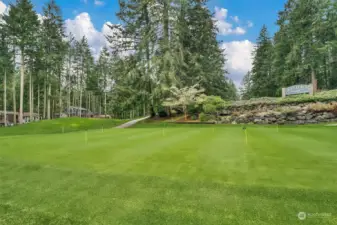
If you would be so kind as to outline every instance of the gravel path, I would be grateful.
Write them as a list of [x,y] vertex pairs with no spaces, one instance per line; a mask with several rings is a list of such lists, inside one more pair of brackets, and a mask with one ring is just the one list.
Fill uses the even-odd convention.
[[132,126],[139,122],[147,119],[151,117],[149,116],[146,117],[130,121],[115,128],[127,128]]

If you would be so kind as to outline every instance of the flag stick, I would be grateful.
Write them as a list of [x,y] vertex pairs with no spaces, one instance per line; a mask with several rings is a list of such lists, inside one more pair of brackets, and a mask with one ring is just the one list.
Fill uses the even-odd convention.
[[85,132],[85,142],[87,145],[88,139],[87,129]]

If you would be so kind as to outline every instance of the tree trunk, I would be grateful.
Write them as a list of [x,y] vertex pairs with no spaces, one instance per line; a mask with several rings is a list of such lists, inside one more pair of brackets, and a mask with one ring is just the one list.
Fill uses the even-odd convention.
[[80,91],[80,95],[79,108],[79,116],[81,119],[82,115],[81,109],[82,105],[82,88]]
[[91,93],[89,91],[88,94],[88,98],[89,102],[88,109],[89,111],[93,111],[91,109],[91,98],[90,97]]
[[60,85],[59,90],[59,108],[60,106],[59,111],[59,117],[61,118],[63,104],[62,101],[62,87],[61,82],[61,78],[60,76],[59,85]]
[[4,97],[3,101],[4,101],[4,125],[6,128],[7,124],[7,85],[6,87],[7,80],[7,76],[6,71],[5,69],[4,78]]
[[15,77],[15,73],[14,71],[13,78],[12,90],[13,94],[12,93],[13,97],[13,123],[16,124],[17,122],[17,118],[16,115],[17,117],[16,113],[17,115],[16,111],[17,113],[16,108],[16,86]]
[[68,116],[70,116],[70,112],[71,100],[71,77],[70,73],[71,63],[71,48],[70,48],[68,60],[68,105],[67,103],[68,110],[67,108],[68,112]]
[[40,84],[38,84],[38,101],[37,105],[38,103],[37,109],[37,113],[39,117],[40,120]]
[[34,95],[34,80],[32,80],[32,107],[33,121],[35,119],[34,114],[34,104],[35,106],[34,98],[35,100]]
[[101,104],[101,97],[97,97],[99,98],[99,115],[101,115],[101,107],[102,109]]
[[44,81],[44,95],[43,110],[43,119],[46,119],[46,112],[47,98],[47,91],[46,82],[46,78]]
[[24,62],[24,52],[22,48],[21,50],[21,62],[20,73],[21,71],[20,80],[20,100],[19,117],[19,122],[21,125],[24,121],[23,120],[23,109],[24,93],[24,77],[25,73]]
[[106,107],[107,101],[106,96],[107,98],[106,93],[105,91],[105,95],[104,98],[105,96],[104,103],[104,113],[105,117],[107,114],[107,108]]
[[48,86],[48,90],[47,103],[47,119],[50,120],[51,118],[51,85],[49,82]]
[[32,101],[32,76],[30,72],[29,74],[29,113],[30,123],[33,119],[33,110],[32,106],[33,108]]
[[54,117],[55,111],[55,101],[53,98],[52,102],[52,106],[51,115],[51,119],[55,118]]

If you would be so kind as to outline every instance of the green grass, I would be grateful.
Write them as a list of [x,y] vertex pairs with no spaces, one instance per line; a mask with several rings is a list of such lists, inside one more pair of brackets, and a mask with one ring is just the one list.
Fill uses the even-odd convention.
[[[88,131],[87,136],[84,131],[65,134],[14,136],[0,136],[0,225],[7,225],[97,225],[189,225],[222,225],[276,225],[317,224],[324,225],[337,224],[337,148],[336,127],[313,126],[293,127],[280,127],[279,132],[276,127],[247,127],[248,143],[246,145],[244,132],[240,126],[171,126],[141,124],[135,128]],[[301,222],[296,216],[301,211],[311,213],[329,213],[324,218],[316,214]]]
[[37,134],[47,134],[66,133],[87,130],[99,129],[104,128],[110,128],[115,127],[128,121],[127,120],[109,119],[84,118],[83,118],[61,118],[63,119],[48,120],[31,123],[18,126],[4,128],[0,128],[0,136],[24,135]]

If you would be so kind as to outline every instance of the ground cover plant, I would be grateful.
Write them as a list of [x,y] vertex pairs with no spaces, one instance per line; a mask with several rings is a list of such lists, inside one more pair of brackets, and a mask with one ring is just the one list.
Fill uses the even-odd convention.
[[[211,125],[181,125],[165,123],[142,123],[133,128],[82,131],[62,134],[43,134],[0,137],[0,225],[53,224],[67,225],[88,224],[115,225],[186,224],[214,225],[215,224],[242,225],[337,224],[337,218],[337,173],[337,150],[336,127],[314,126],[248,126],[246,130],[239,126]],[[298,219],[298,212],[307,212],[307,217],[304,222]]]

